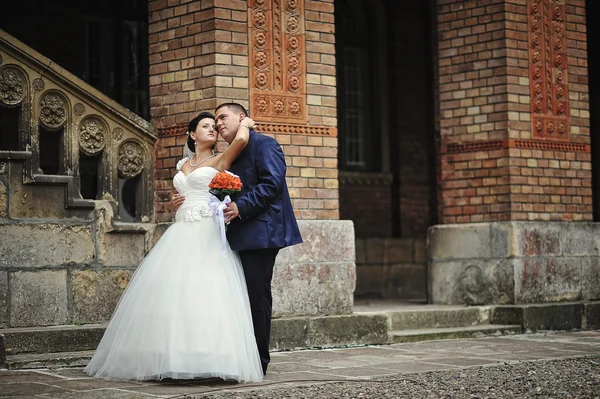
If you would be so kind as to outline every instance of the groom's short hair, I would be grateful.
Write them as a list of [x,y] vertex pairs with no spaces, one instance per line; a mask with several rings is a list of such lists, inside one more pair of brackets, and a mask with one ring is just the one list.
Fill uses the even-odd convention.
[[230,103],[225,103],[221,104],[216,108],[215,113],[220,109],[224,107],[228,108],[232,111],[236,113],[242,113],[249,118],[249,114],[245,108],[241,104],[233,102],[228,102]]

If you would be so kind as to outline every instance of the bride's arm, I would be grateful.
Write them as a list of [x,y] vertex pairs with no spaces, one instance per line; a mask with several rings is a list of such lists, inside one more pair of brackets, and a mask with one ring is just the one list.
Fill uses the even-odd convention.
[[231,165],[243,150],[247,144],[249,139],[249,133],[255,124],[251,118],[245,117],[240,123],[235,138],[225,151],[222,153],[217,162],[217,169],[221,171],[229,169]]

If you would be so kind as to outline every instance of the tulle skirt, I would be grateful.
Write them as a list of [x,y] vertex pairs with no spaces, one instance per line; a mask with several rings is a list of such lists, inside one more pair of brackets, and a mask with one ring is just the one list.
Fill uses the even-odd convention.
[[262,380],[263,374],[253,330],[250,308],[243,271],[238,255],[227,246],[225,256],[221,252],[220,238],[211,219],[205,218],[199,221],[174,223],[164,234],[137,269],[119,302],[105,333],[93,357],[85,369],[86,374],[109,379],[143,380],[168,378],[183,379],[218,377],[243,382]]

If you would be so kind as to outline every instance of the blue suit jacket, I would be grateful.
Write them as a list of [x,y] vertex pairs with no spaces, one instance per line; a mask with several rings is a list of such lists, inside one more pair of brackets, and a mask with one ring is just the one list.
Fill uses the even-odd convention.
[[251,131],[249,141],[242,152],[231,166],[229,170],[240,177],[243,185],[241,193],[233,197],[241,217],[233,220],[230,224],[227,231],[227,237],[232,249],[237,251],[272,248],[282,248],[303,242],[292,207],[285,178],[286,172],[286,166],[283,152],[278,142],[270,137]]

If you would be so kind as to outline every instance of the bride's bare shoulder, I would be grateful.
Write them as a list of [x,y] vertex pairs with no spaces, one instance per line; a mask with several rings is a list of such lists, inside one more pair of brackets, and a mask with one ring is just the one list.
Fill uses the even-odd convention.
[[179,161],[176,165],[176,169],[177,171],[181,171],[183,166],[189,159],[188,157],[185,157]]

